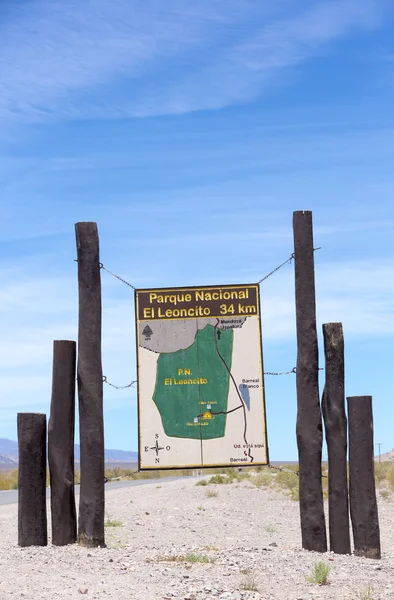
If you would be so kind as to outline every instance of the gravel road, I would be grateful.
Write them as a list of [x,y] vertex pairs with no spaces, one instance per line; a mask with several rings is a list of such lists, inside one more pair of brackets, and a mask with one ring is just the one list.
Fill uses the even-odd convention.
[[[108,491],[120,488],[143,485],[151,483],[151,484],[155,483],[158,484],[163,481],[160,479],[156,479],[146,480],[142,479],[140,480],[116,481],[108,481],[105,485],[105,490],[106,494]],[[0,491],[0,505],[11,504],[18,502],[18,490],[6,490],[4,491]],[[167,481],[182,479],[182,477],[169,477]],[[75,495],[79,495],[79,485],[75,485]],[[47,498],[50,498],[50,488],[47,488]]]
[[[123,600],[210,600],[214,599],[243,600],[394,600],[394,496],[379,499],[379,509],[383,558],[377,561],[350,556],[314,553],[301,550],[298,504],[282,493],[271,489],[257,488],[248,481],[226,485],[195,486],[196,480],[186,480],[151,482],[139,487],[126,487],[107,492],[106,509],[108,519],[121,521],[121,526],[106,528],[107,548],[85,549],[76,544],[67,547],[19,548],[17,544],[17,505],[0,506],[0,600],[21,598],[25,600],[89,598]],[[306,579],[316,561],[322,561],[330,567],[327,586],[310,583]],[[363,595],[371,585],[371,595]]]

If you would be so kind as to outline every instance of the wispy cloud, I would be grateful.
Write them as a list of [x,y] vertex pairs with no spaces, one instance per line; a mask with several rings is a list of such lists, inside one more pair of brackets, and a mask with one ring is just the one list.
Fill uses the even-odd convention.
[[[0,301],[0,316],[2,324],[2,346],[0,350],[0,374],[2,382],[2,401],[0,409],[0,419],[3,435],[17,437],[9,433],[15,425],[17,411],[40,411],[49,414],[51,385],[53,339],[77,339],[77,290],[72,291],[69,278],[57,277],[52,282],[32,277],[19,287],[5,283]],[[388,261],[347,261],[329,262],[317,265],[316,278],[318,321],[319,332],[323,322],[342,321],[346,339],[355,345],[359,340],[388,338],[394,334],[394,267]],[[136,377],[133,297],[128,288],[103,275],[103,369],[110,382],[116,385],[127,385]],[[268,369],[280,370],[294,366],[295,352],[294,277],[292,266],[287,266],[264,283],[261,290],[262,297],[263,330],[266,364]],[[133,387],[120,392],[106,385],[104,391],[104,407],[106,419],[117,409],[126,409],[131,414],[135,413],[136,391]],[[293,356],[288,351],[285,358],[277,352],[284,346],[293,348]],[[183,272],[175,284],[184,284],[187,278]],[[45,289],[45,294],[39,295],[39,291]],[[241,265],[238,273],[243,273]]]
[[257,0],[201,0],[191,3],[169,0],[162,4],[149,0],[142,3],[131,3],[124,0],[85,2],[66,0],[61,6],[47,0],[36,0],[30,3],[11,6],[3,17],[0,32],[2,43],[0,54],[2,77],[0,85],[0,116],[20,120],[137,116],[177,113],[222,107],[256,98],[278,79],[278,74],[326,51],[330,44],[345,36],[379,26],[386,7],[385,0],[343,0],[299,3],[291,0],[270,3]]
[[[354,338],[366,336],[392,336],[394,332],[394,311],[393,307],[394,287],[394,268],[392,264],[383,261],[363,260],[352,260],[354,261],[330,262],[319,264],[316,268],[317,317],[319,332],[322,322],[343,322],[345,335]],[[294,270],[286,269],[262,285],[262,295],[265,337],[269,343],[288,340],[295,335]]]

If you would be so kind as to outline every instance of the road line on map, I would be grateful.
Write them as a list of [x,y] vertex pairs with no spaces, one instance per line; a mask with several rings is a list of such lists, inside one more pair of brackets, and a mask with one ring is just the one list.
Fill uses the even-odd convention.
[[[198,321],[196,318],[196,341],[197,357],[198,375],[200,381],[200,363],[198,332],[199,333]],[[200,418],[199,422],[200,436],[200,455],[201,465],[203,468],[204,464],[203,445],[202,427],[202,423]],[[198,387],[198,397],[199,403],[200,405],[201,393],[201,385],[199,382]]]
[[[243,435],[246,446],[248,447],[248,443],[246,437],[247,429],[247,425],[246,410],[244,401],[240,393],[236,382],[228,366],[219,351],[217,343],[217,328],[221,320],[217,319],[217,323],[214,327],[214,336],[215,348],[219,357],[222,361],[235,387],[238,396],[240,400],[243,411],[244,419],[244,435]],[[250,452],[250,448],[248,448],[248,455],[253,463],[254,458]]]

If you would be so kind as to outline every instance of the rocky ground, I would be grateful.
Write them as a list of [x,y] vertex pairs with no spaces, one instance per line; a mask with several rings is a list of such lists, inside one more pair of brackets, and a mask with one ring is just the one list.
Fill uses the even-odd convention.
[[[106,499],[106,519],[112,526],[106,526],[107,548],[88,550],[78,546],[18,548],[17,543],[17,505],[0,506],[0,600],[11,598],[37,599],[112,598],[118,600],[206,600],[215,599],[240,600],[311,600],[316,599],[355,600],[394,600],[394,496],[379,499],[379,511],[383,560],[377,561],[349,556],[313,553],[301,550],[298,503],[281,492],[264,488],[257,488],[247,481],[223,485],[196,486],[196,479],[186,479],[107,491]],[[307,579],[317,561],[321,561],[330,567],[327,586],[310,583]]]

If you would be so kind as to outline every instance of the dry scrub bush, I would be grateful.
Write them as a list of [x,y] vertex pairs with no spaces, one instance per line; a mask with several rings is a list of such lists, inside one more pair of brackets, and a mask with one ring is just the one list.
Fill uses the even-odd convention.
[[205,563],[205,564],[214,562],[214,559],[202,554],[190,552],[184,555],[160,555],[154,559],[150,558],[146,559],[146,562],[175,562],[180,563],[178,562],[197,563]]
[[392,491],[394,491],[394,465],[389,462],[383,462],[381,463],[375,463],[374,468],[375,476],[375,480],[377,487],[381,490],[380,492],[383,497],[388,497],[388,488]]
[[18,487],[18,469],[14,469],[9,471],[0,472],[0,490],[12,490],[12,489],[16,490]]
[[299,479],[298,475],[294,472],[284,471],[280,471],[276,476],[275,481],[275,485],[284,490],[289,491],[290,495],[293,500],[299,500]]
[[225,475],[218,474],[211,477],[208,483],[211,484],[229,484],[233,482],[233,479]]
[[258,587],[255,579],[253,575],[249,575],[245,580],[245,581],[240,584],[239,588],[243,591],[253,591],[257,592],[258,591]]
[[314,564],[311,575],[307,579],[308,582],[318,585],[324,585],[328,584],[328,575],[330,571],[330,567],[322,562],[319,561]]
[[256,474],[252,481],[255,486],[259,488],[263,487],[267,487],[271,486],[273,480],[273,476],[269,473],[265,472],[261,472]]
[[352,600],[377,600],[374,589],[371,585],[366,586],[368,587],[362,589],[357,592],[355,596],[353,596]]

